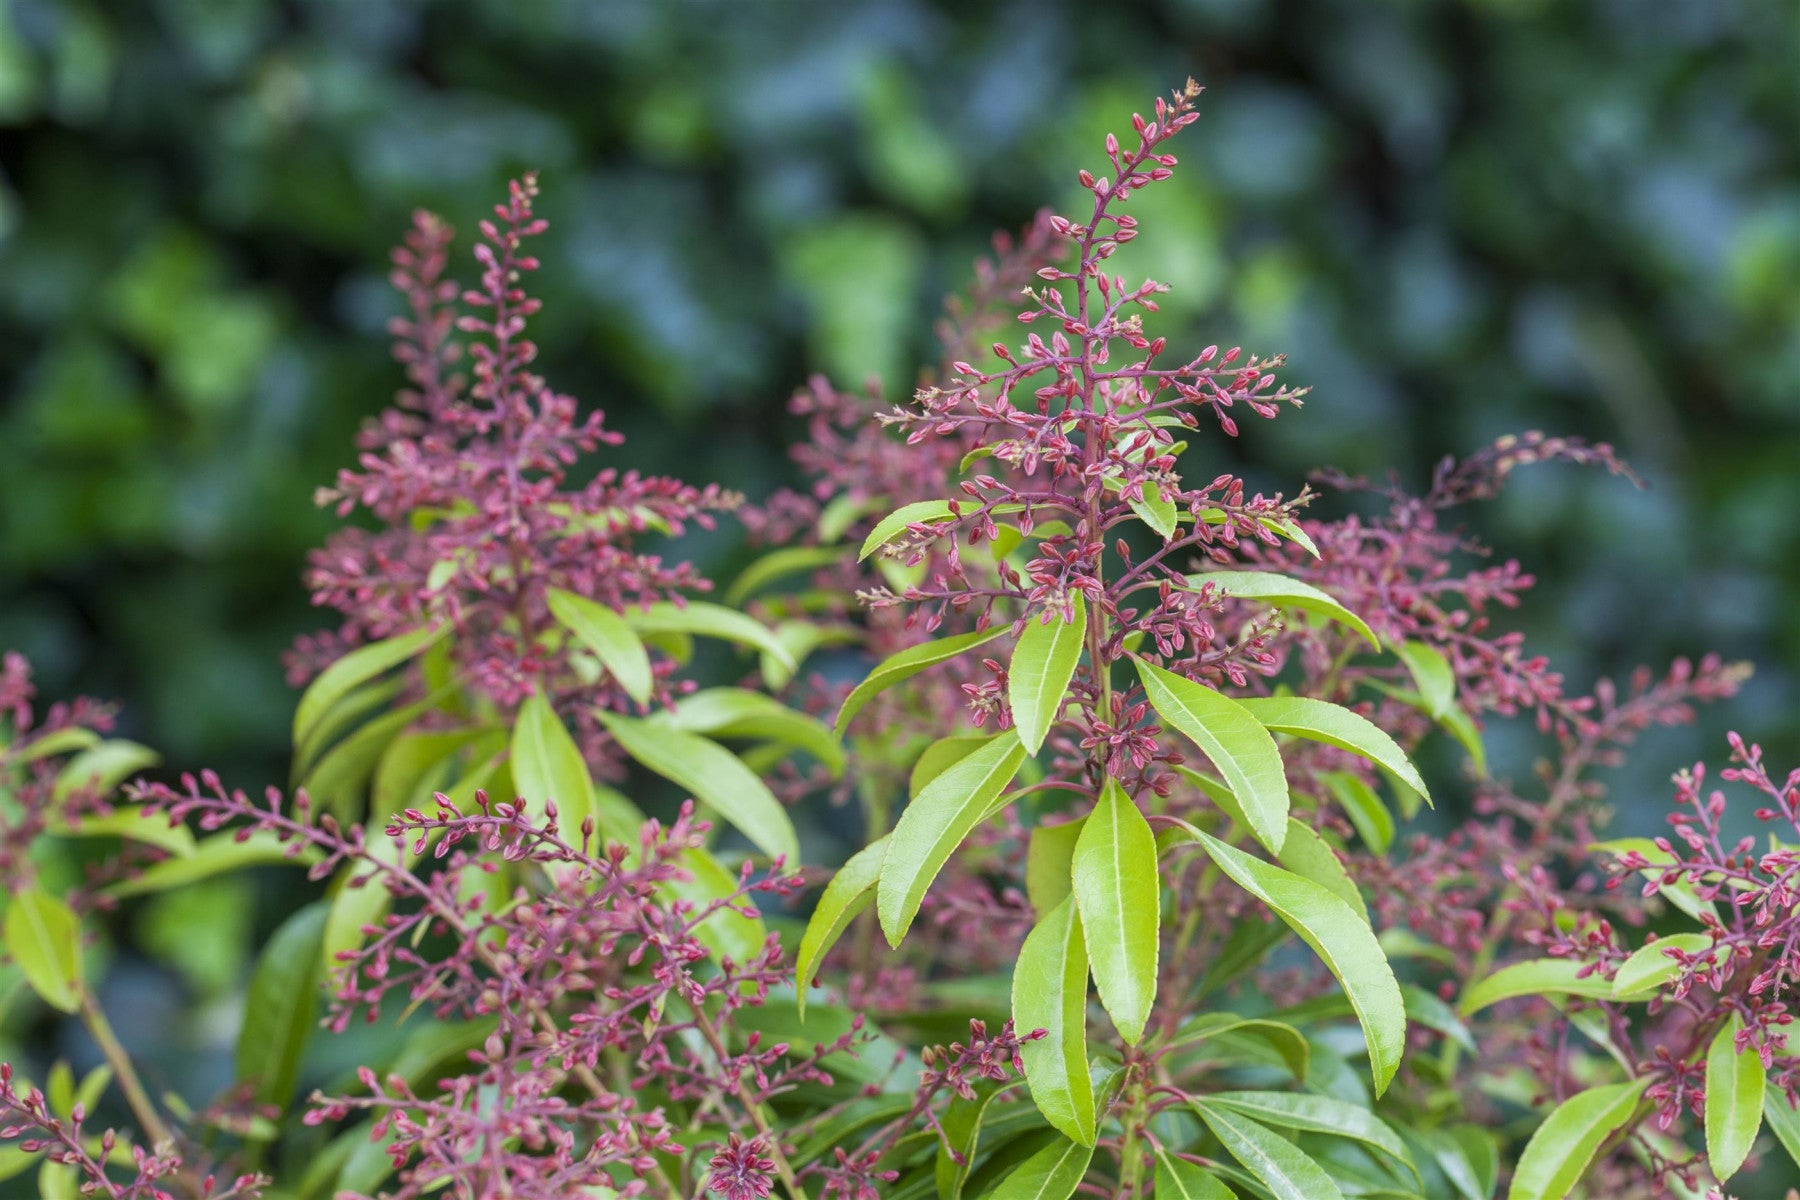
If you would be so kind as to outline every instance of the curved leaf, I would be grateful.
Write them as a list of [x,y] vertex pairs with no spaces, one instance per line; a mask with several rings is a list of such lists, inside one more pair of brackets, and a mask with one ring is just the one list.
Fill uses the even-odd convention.
[[593,820],[598,831],[598,818],[594,785],[578,745],[544,696],[534,693],[520,707],[512,732],[509,761],[515,793],[540,811],[553,802],[557,810],[559,830],[572,845],[580,839],[584,821]]
[[1160,919],[1160,883],[1154,834],[1136,803],[1116,781],[1108,778],[1093,811],[1084,821],[1072,857],[1072,887],[1088,942],[1089,959],[1100,1000],[1127,1044],[1135,1045],[1141,1037],[1156,994]]
[[722,597],[727,605],[740,605],[775,580],[790,575],[831,565],[844,557],[845,551],[842,547],[825,545],[821,546],[792,546],[779,548],[754,560],[735,578]]
[[1175,1157],[1164,1144],[1158,1143],[1155,1147],[1155,1181],[1152,1195],[1177,1200],[1236,1200],[1235,1193],[1209,1171],[1197,1165]]
[[79,789],[103,796],[111,793],[129,777],[157,765],[160,759],[156,752],[135,742],[119,739],[109,739],[80,752],[68,761],[58,773],[53,788],[53,800],[58,803],[65,801]]
[[1343,1200],[1343,1193],[1322,1167],[1293,1143],[1254,1121],[1207,1100],[1196,1099],[1192,1105],[1227,1151],[1267,1188],[1275,1200]]
[[791,671],[797,665],[785,644],[770,629],[754,619],[722,605],[689,599],[681,604],[667,601],[654,603],[643,609],[629,609],[622,614],[627,625],[638,634],[672,634],[704,636],[729,641],[759,650]]
[[1411,1169],[1412,1161],[1404,1143],[1392,1128],[1365,1107],[1327,1096],[1275,1091],[1233,1091],[1208,1094],[1206,1102],[1226,1107],[1250,1117],[1263,1124],[1305,1132],[1324,1133],[1357,1141],[1377,1149]]
[[993,739],[993,734],[954,735],[939,739],[928,745],[915,762],[909,775],[908,796],[915,797],[933,780],[950,767]]
[[1367,921],[1369,916],[1364,898],[1335,849],[1313,828],[1291,817],[1280,857],[1281,864],[1298,875],[1321,885],[1340,897]]
[[321,987],[322,941],[329,905],[321,900],[296,911],[273,933],[264,948],[250,980],[235,1055],[237,1080],[252,1085],[255,1102],[285,1109],[292,1098],[305,1047],[317,1025],[317,1010]]
[[1604,1142],[1625,1125],[1652,1079],[1646,1077],[1620,1084],[1591,1088],[1559,1104],[1536,1130],[1519,1159],[1508,1194],[1509,1200],[1562,1200],[1570,1194]]
[[1128,499],[1127,503],[1135,515],[1161,537],[1166,542],[1173,538],[1179,526],[1175,504],[1163,496],[1161,489],[1157,483],[1148,481],[1142,485],[1142,499]]
[[891,836],[878,887],[878,919],[891,946],[899,945],[933,879],[966,835],[988,816],[994,800],[1003,792],[1024,760],[1025,750],[1010,730],[961,760],[933,779],[905,809]]
[[1213,690],[1140,659],[1134,659],[1150,705],[1169,724],[1188,737],[1206,753],[1239,802],[1252,833],[1273,853],[1279,853],[1285,836],[1290,802],[1284,767],[1276,745],[1264,725],[1242,705]]
[[1359,777],[1347,771],[1322,772],[1320,780],[1331,793],[1365,844],[1377,854],[1385,854],[1391,846],[1396,830],[1394,818],[1375,790]]
[[1092,1146],[1063,1138],[1040,1149],[1011,1172],[982,1200],[1068,1200],[1082,1181],[1092,1156]]
[[1233,599],[1265,601],[1272,606],[1290,608],[1317,614],[1345,625],[1363,637],[1376,649],[1380,649],[1379,640],[1364,620],[1328,594],[1310,584],[1278,573],[1253,571],[1214,571],[1188,576],[1188,583],[1195,588],[1210,582]]
[[1405,1006],[1398,984],[1372,928],[1344,901],[1320,885],[1256,859],[1190,826],[1189,831],[1213,860],[1236,883],[1268,906],[1316,952],[1343,988],[1364,1031],[1377,1096],[1385,1090],[1398,1067],[1405,1040]]
[[412,658],[445,636],[450,630],[449,623],[416,630],[357,648],[331,664],[311,683],[301,697],[294,716],[293,740],[296,747],[306,743],[320,719],[355,687]]
[[997,1087],[989,1084],[977,1087],[973,1096],[954,1096],[939,1122],[942,1139],[935,1162],[934,1177],[939,1200],[959,1200],[973,1165],[986,1111],[999,1092]]
[[1582,974],[1585,964],[1565,959],[1536,959],[1509,965],[1473,984],[1464,993],[1458,1010],[1464,1018],[1503,1000],[1529,996],[1564,994],[1596,998],[1611,998],[1612,983],[1599,973]]
[[1394,651],[1412,676],[1420,694],[1423,708],[1435,720],[1442,720],[1455,704],[1457,683],[1453,667],[1441,651],[1423,642],[1407,641],[1394,647]]
[[1081,654],[1087,630],[1087,610],[1081,592],[1071,594],[1071,612],[1067,622],[1052,608],[1049,624],[1033,618],[1027,624],[1015,647],[1008,673],[1008,693],[1015,726],[1028,754],[1037,754],[1058,713]]
[[1714,946],[1714,940],[1710,935],[1698,933],[1678,933],[1662,937],[1641,947],[1620,964],[1611,983],[1611,996],[1616,999],[1643,998],[1644,994],[1652,993],[1681,974],[1684,968],[1679,960],[1669,955],[1669,950],[1678,950],[1690,956],[1703,954]]
[[841,735],[849,723],[871,699],[882,691],[938,663],[948,660],[999,637],[1010,629],[1003,624],[989,629],[925,642],[898,652],[877,665],[847,696],[835,721],[835,729]]
[[73,1014],[79,1008],[82,970],[80,920],[67,904],[34,886],[14,894],[6,910],[3,928],[6,950],[31,987],[44,1002],[61,1011]]
[[821,895],[800,942],[796,957],[797,1010],[803,1020],[807,995],[814,982],[818,967],[825,955],[854,920],[873,903],[887,849],[888,837],[882,837],[852,856],[834,875]]
[[1708,1165],[1721,1184],[1731,1178],[1742,1166],[1762,1126],[1766,1071],[1758,1049],[1752,1044],[1739,1049],[1736,1042],[1743,1029],[1741,1017],[1735,1012],[1713,1038],[1706,1058],[1704,1128]]
[[1800,1111],[1789,1101],[1784,1088],[1773,1081],[1768,1081],[1765,1085],[1764,1116],[1768,1125],[1796,1167],[1800,1167]]
[[322,855],[315,847],[280,841],[276,836],[260,829],[241,841],[235,833],[220,833],[199,841],[191,854],[154,863],[140,872],[107,886],[103,894],[116,898],[156,893],[246,867],[279,863],[306,866],[320,861]]
[[1415,767],[1398,744],[1385,732],[1364,716],[1342,706],[1307,697],[1284,696],[1245,699],[1238,702],[1270,730],[1323,743],[1358,755],[1388,770],[1429,802],[1428,789]]
[[1026,1081],[1034,1101],[1049,1123],[1078,1144],[1091,1147],[1095,1138],[1094,1100],[1088,1065],[1086,1034],[1087,951],[1080,918],[1071,897],[1038,922],[1026,938],[1016,963],[1012,988],[1014,1028],[1022,1031],[1045,1030],[1045,1037],[1022,1044],[1021,1051]]
[[688,732],[716,737],[740,737],[766,739],[803,750],[824,764],[834,778],[840,776],[845,766],[845,754],[835,734],[821,722],[784,705],[769,696],[743,688],[723,687],[700,690],[680,700],[673,710],[651,717],[651,721]]
[[1029,835],[1026,862],[1026,889],[1028,900],[1040,917],[1055,907],[1071,894],[1074,852],[1086,821],[1086,817],[1054,825],[1036,825]]
[[[899,535],[912,525],[929,523],[952,518],[952,500],[925,500],[907,504],[881,518],[866,537],[858,555],[858,561],[864,560],[877,549]],[[957,507],[964,512],[980,507],[972,502],[958,502]]]
[[764,853],[793,864],[800,862],[797,835],[787,812],[761,779],[727,749],[699,735],[612,713],[597,712],[598,719],[633,759],[682,787],[739,830]]
[[551,588],[547,594],[548,607],[553,617],[595,655],[629,697],[641,705],[648,704],[653,693],[654,677],[648,653],[643,643],[623,617],[612,608],[566,590]]

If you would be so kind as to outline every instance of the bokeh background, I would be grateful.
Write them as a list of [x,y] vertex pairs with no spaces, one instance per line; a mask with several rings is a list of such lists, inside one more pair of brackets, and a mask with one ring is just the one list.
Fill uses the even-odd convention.
[[[82,690],[124,701],[126,730],[182,766],[212,764],[249,786],[283,778],[292,701],[277,657],[297,634],[324,625],[298,583],[304,555],[334,524],[309,501],[398,382],[386,348],[385,251],[420,205],[468,229],[519,170],[543,172],[543,366],[558,386],[606,409],[633,464],[763,495],[788,482],[786,396],[811,370],[903,390],[931,350],[930,322],[991,235],[1073,195],[1076,168],[1099,163],[1102,136],[1192,73],[1209,89],[1175,180],[1138,197],[1134,267],[1174,283],[1160,333],[1290,354],[1290,379],[1315,386],[1305,412],[1252,426],[1230,454],[1258,485],[1290,490],[1320,464],[1421,482],[1436,459],[1527,428],[1614,442],[1651,486],[1562,466],[1520,473],[1506,498],[1469,517],[1489,543],[1533,566],[1545,583],[1517,618],[1576,682],[1711,649],[1760,665],[1740,700],[1646,749],[1615,792],[1628,826],[1656,820],[1672,768],[1718,750],[1726,724],[1800,756],[1800,10],[1791,0],[408,0],[0,0],[0,645],[29,652],[50,695]],[[151,914],[140,947],[227,1009],[241,971],[250,909],[197,893],[206,939],[181,911]],[[718,577],[746,560],[740,532],[728,527],[690,549]],[[1491,734],[1502,767],[1526,769],[1528,733]]]

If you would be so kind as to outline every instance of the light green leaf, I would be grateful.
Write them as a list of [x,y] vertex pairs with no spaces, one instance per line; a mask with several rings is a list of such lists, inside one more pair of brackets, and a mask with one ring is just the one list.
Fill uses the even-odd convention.
[[1068,1200],[1082,1181],[1092,1156],[1092,1145],[1064,1138],[1054,1141],[1032,1155],[1006,1176],[983,1200]]
[[359,685],[412,658],[448,634],[451,625],[447,623],[439,626],[419,629],[357,648],[336,661],[319,675],[304,692],[295,712],[293,738],[296,747],[307,743],[316,725],[333,706]]
[[273,833],[258,830],[241,842],[234,833],[220,833],[199,841],[190,855],[168,859],[155,863],[138,873],[107,886],[103,893],[115,899],[156,893],[247,867],[279,863],[309,866],[321,860],[321,853],[314,847],[281,842]]
[[73,726],[47,732],[28,739],[21,745],[0,745],[0,754],[15,764],[23,764],[58,755],[86,749],[98,745],[102,739],[99,733],[87,728]]
[[899,945],[933,879],[964,838],[989,814],[993,801],[1006,789],[1026,755],[1015,733],[1008,731],[944,771],[929,783],[905,809],[891,836],[879,883],[877,904],[880,923],[891,945]]
[[999,1088],[990,1084],[977,1087],[973,1096],[954,1096],[939,1121],[942,1138],[935,1161],[934,1178],[939,1200],[959,1200],[974,1163],[984,1117],[989,1106],[999,1093]]
[[1327,1096],[1274,1091],[1232,1091],[1209,1094],[1206,1103],[1224,1106],[1264,1124],[1299,1131],[1329,1134],[1354,1140],[1379,1150],[1411,1169],[1412,1161],[1404,1143],[1391,1127],[1364,1107]]
[[1029,620],[1016,645],[1008,673],[1009,700],[1018,734],[1028,754],[1035,755],[1042,745],[1064,699],[1083,648],[1087,630],[1086,604],[1081,592],[1073,592],[1070,599],[1071,615],[1066,622],[1053,604],[1048,625],[1035,618]]
[[1736,1041],[1743,1028],[1741,1017],[1735,1012],[1713,1038],[1706,1058],[1704,1132],[1709,1166],[1720,1183],[1728,1180],[1742,1167],[1762,1126],[1766,1072],[1758,1050],[1753,1043],[1739,1050]]
[[1425,643],[1408,640],[1394,647],[1394,651],[1411,674],[1419,691],[1424,709],[1434,720],[1442,720],[1455,703],[1457,686],[1453,667],[1440,651]]
[[835,721],[835,729],[841,735],[850,722],[873,697],[888,688],[939,663],[946,661],[997,638],[1009,631],[1009,626],[1001,624],[986,630],[924,642],[896,653],[876,666],[848,695]]
[[1344,989],[1364,1031],[1377,1096],[1385,1090],[1398,1067],[1405,1040],[1405,1007],[1396,979],[1370,926],[1344,901],[1321,885],[1256,859],[1190,826],[1186,827],[1218,866],[1242,888],[1266,904],[1315,951]]
[[822,893],[799,944],[796,959],[796,989],[799,1015],[804,1019],[806,999],[825,955],[858,916],[873,903],[887,849],[888,837],[882,837],[852,856],[835,874]]
[[1135,515],[1166,541],[1173,538],[1179,526],[1175,507],[1173,502],[1164,497],[1158,484],[1154,482],[1144,482],[1141,499],[1128,499],[1128,504]]
[[1617,999],[1644,998],[1678,977],[1684,969],[1681,963],[1666,952],[1676,949],[1690,956],[1703,954],[1714,946],[1711,935],[1696,933],[1679,933],[1660,938],[1641,947],[1626,959],[1616,971],[1611,986],[1611,995]]
[[1405,753],[1389,735],[1365,717],[1347,708],[1324,701],[1305,697],[1246,698],[1239,702],[1270,730],[1323,743],[1358,755],[1387,769],[1429,802],[1426,785]]
[[1021,1045],[1024,1074],[1034,1102],[1050,1124],[1077,1143],[1091,1147],[1096,1135],[1093,1091],[1089,1073],[1086,1037],[1087,950],[1079,914],[1072,898],[1064,901],[1036,924],[1022,945],[1014,971],[1012,998],[1014,1026],[1023,1032],[1043,1028],[1047,1036]]
[[802,662],[815,650],[827,645],[852,643],[858,640],[856,632],[845,628],[821,625],[805,620],[786,620],[777,623],[774,632],[776,638],[786,650],[788,659],[795,665],[787,665],[766,652],[760,655],[759,668],[768,687],[777,690],[785,687],[795,675],[798,664]]
[[1248,1040],[1259,1042],[1284,1064],[1296,1080],[1304,1080],[1307,1074],[1311,1052],[1307,1039],[1298,1029],[1284,1022],[1260,1018],[1246,1018],[1230,1012],[1210,1012],[1191,1019],[1180,1026],[1168,1045],[1175,1047],[1198,1044],[1214,1039],[1242,1042]]
[[66,837],[118,837],[157,847],[179,857],[193,854],[196,844],[191,832],[184,826],[170,824],[167,813],[146,813],[135,807],[122,805],[107,813],[92,813],[81,816],[72,823],[53,822],[46,828],[49,834]]
[[452,689],[445,687],[418,701],[377,717],[334,745],[315,762],[308,765],[299,782],[308,792],[318,810],[332,813],[342,821],[352,820],[377,765],[401,732],[447,697]]
[[1613,991],[1610,981],[1597,971],[1582,975],[1585,964],[1567,959],[1536,959],[1506,966],[1471,985],[1465,991],[1458,1011],[1465,1017],[1503,1000],[1521,997],[1560,994],[1609,999]]
[[830,566],[844,557],[845,549],[835,546],[794,546],[779,548],[754,560],[736,578],[722,597],[727,605],[740,606],[774,580],[790,575]]
[[1364,843],[1377,854],[1385,854],[1391,846],[1396,830],[1394,818],[1373,788],[1357,776],[1348,772],[1324,772],[1319,778],[1336,800]]
[[[883,517],[866,537],[858,556],[859,561],[867,559],[870,554],[905,531],[910,525],[936,522],[952,518],[952,502],[948,500],[927,500],[907,504]],[[958,502],[957,507],[963,512],[975,511],[981,506],[975,501]]]
[[915,797],[933,780],[950,767],[993,739],[993,734],[953,735],[932,742],[922,753],[910,770],[908,796]]
[[111,739],[86,749],[69,760],[57,775],[53,790],[53,801],[58,804],[65,803],[78,789],[102,796],[108,795],[128,778],[156,765],[161,760],[154,750],[130,741]]
[[320,900],[297,911],[277,929],[266,944],[250,981],[236,1048],[236,1071],[238,1082],[252,1085],[255,1102],[285,1109],[292,1098],[307,1043],[318,1024],[317,1011],[321,990],[322,940],[328,905]]
[[[1656,880],[1664,873],[1662,868],[1677,861],[1673,851],[1659,848],[1653,839],[1646,837],[1629,837],[1592,844],[1587,848],[1592,852],[1621,856],[1629,852],[1640,853],[1649,865],[1638,872],[1647,879]],[[1683,878],[1659,885],[1655,894],[1663,897],[1681,911],[1703,923],[1707,916],[1717,920],[1717,912],[1711,901],[1701,898],[1691,883]]]
[[1170,1200],[1236,1200],[1235,1193],[1213,1174],[1200,1166],[1175,1157],[1164,1144],[1158,1143],[1155,1148],[1155,1183],[1152,1195]]
[[800,860],[797,835],[787,812],[761,779],[725,748],[701,736],[610,713],[597,712],[598,719],[633,759],[682,787],[739,830],[766,854],[796,865]]
[[1215,571],[1188,576],[1189,585],[1196,588],[1209,582],[1231,598],[1264,601],[1275,607],[1291,608],[1320,615],[1343,624],[1362,636],[1376,649],[1381,648],[1378,639],[1363,619],[1328,594],[1306,582],[1273,572],[1245,571]]
[[1570,1194],[1603,1144],[1632,1118],[1637,1102],[1652,1080],[1647,1076],[1633,1081],[1588,1089],[1563,1102],[1540,1124],[1518,1161],[1508,1194],[1509,1200],[1562,1200]]
[[81,934],[79,918],[67,904],[34,886],[14,894],[5,913],[3,929],[7,951],[35,993],[48,1005],[71,1014],[80,1007],[81,967]]
[[1296,874],[1326,888],[1345,901],[1367,921],[1368,913],[1363,896],[1335,849],[1313,828],[1291,817],[1280,857],[1282,865]]
[[559,831],[573,845],[581,838],[583,821],[591,819],[598,823],[594,787],[585,761],[573,737],[542,694],[534,694],[521,705],[512,732],[509,762],[516,794],[541,812],[552,802],[557,808]]
[[688,600],[681,604],[666,601],[651,604],[645,609],[630,609],[622,614],[626,623],[639,635],[664,634],[697,635],[729,641],[759,650],[792,671],[797,665],[787,648],[772,630],[753,619],[725,606],[697,600]]
[[742,688],[722,687],[702,690],[685,697],[669,712],[656,714],[649,720],[676,729],[712,737],[735,737],[765,739],[805,751],[825,765],[834,778],[842,774],[846,762],[844,752],[835,734],[824,724],[761,693]]
[[1026,862],[1026,892],[1034,910],[1040,917],[1052,910],[1071,894],[1074,852],[1086,820],[1085,817],[1055,825],[1037,825],[1030,832]]
[[561,589],[551,588],[547,595],[549,608],[554,618],[596,656],[629,697],[641,705],[647,705],[652,697],[654,676],[646,647],[621,614],[598,602]]
[[1205,752],[1238,800],[1251,831],[1273,853],[1279,853],[1286,834],[1290,800],[1282,759],[1270,733],[1248,709],[1218,692],[1137,658],[1136,666],[1150,704],[1162,719],[1188,737]]
[[1267,1188],[1275,1200],[1343,1200],[1343,1193],[1322,1167],[1291,1142],[1263,1126],[1225,1107],[1212,1104],[1209,1100],[1196,1100],[1193,1106],[1227,1151]]
[[1765,1084],[1765,1092],[1763,1113],[1768,1125],[1796,1167],[1800,1167],[1800,1112],[1789,1101],[1784,1089],[1771,1080]]
[[1072,887],[1087,939],[1089,956],[1100,1000],[1127,1044],[1135,1045],[1141,1037],[1156,994],[1160,920],[1160,884],[1154,835],[1138,806],[1115,780],[1106,779],[1094,809],[1085,821],[1072,858]]

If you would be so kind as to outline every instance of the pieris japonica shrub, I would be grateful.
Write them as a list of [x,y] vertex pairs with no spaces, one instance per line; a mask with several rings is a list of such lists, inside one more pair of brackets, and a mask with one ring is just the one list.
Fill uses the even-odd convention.
[[[84,1025],[106,1058],[86,1079],[51,1061],[0,1072],[0,1168],[52,1197],[887,1198],[1555,1198],[1712,1195],[1754,1160],[1800,1154],[1800,1065],[1786,1039],[1800,949],[1800,782],[1734,739],[1716,792],[1698,765],[1676,774],[1665,836],[1606,840],[1603,778],[1640,735],[1734,692],[1745,670],[1709,657],[1577,693],[1504,622],[1534,580],[1470,543],[1455,515],[1534,463],[1565,460],[1629,474],[1606,446],[1526,434],[1440,465],[1419,496],[1327,472],[1291,493],[1255,494],[1206,451],[1249,421],[1297,419],[1307,389],[1282,381],[1280,357],[1168,345],[1157,329],[1158,283],[1118,273],[1137,230],[1129,199],[1177,169],[1171,143],[1197,116],[1191,83],[1107,142],[1083,209],[1005,239],[943,322],[944,363],[902,404],[813,382],[796,398],[805,489],[756,499],[632,471],[603,419],[534,374],[530,178],[480,228],[475,286],[451,283],[451,229],[422,215],[393,259],[406,313],[393,326],[408,385],[322,500],[359,519],[314,556],[307,583],[340,624],[296,648],[293,778],[244,786],[203,771],[159,775],[149,750],[108,736],[110,710],[86,701],[42,708],[18,656],[0,670],[0,845],[6,949],[35,1003]],[[233,871],[303,871],[313,897],[274,930],[247,985],[232,1088],[217,1097],[167,1098],[115,1036],[95,991],[95,950],[117,906]],[[681,555],[680,532],[729,513],[766,549],[721,595]],[[1523,782],[1488,773],[1483,727],[1512,716],[1536,722],[1543,766]],[[363,1021],[396,1031],[383,1058],[321,1081],[320,1045]],[[689,660],[699,638],[738,652],[735,683],[700,687]],[[820,815],[838,809],[864,832],[845,862],[821,862]],[[1440,741],[1461,770],[1428,783],[1413,756]],[[1737,840],[1725,830],[1734,795],[1767,831]],[[1434,785],[1469,817],[1421,825]]]

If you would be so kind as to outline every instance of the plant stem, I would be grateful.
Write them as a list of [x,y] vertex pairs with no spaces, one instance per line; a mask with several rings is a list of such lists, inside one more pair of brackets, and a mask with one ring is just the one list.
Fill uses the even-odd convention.
[[128,1054],[97,1003],[85,989],[80,992],[80,1012],[84,1024],[95,1040],[113,1071],[115,1079],[143,1133],[157,1148],[174,1142],[172,1132],[162,1119],[146,1090]]

